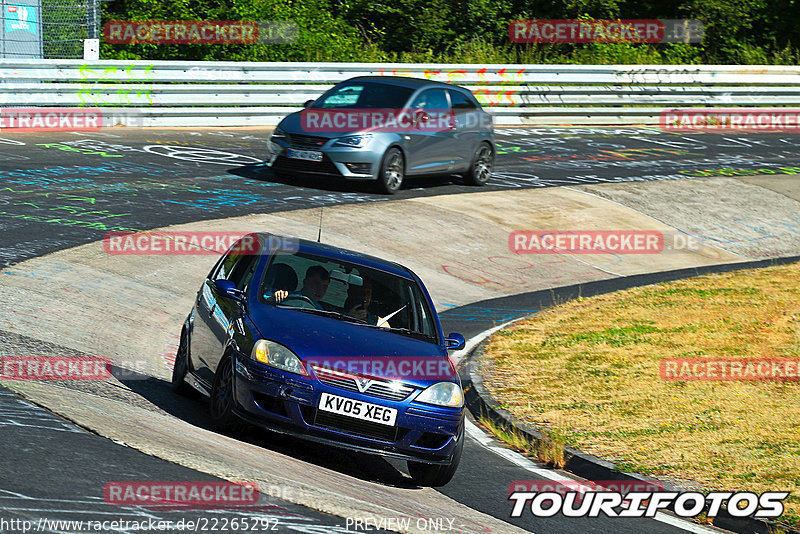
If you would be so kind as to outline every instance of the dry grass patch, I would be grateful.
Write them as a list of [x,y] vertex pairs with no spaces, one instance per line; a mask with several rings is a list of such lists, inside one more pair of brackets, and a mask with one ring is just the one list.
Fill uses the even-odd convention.
[[697,277],[567,302],[495,334],[488,343],[485,384],[493,396],[516,417],[563,436],[567,444],[617,463],[620,468],[708,489],[766,491],[791,491],[784,519],[800,525],[800,382],[707,382],[668,382],[660,379],[659,362],[668,357],[800,358],[800,264]]
[[563,468],[566,462],[564,448],[565,443],[561,437],[545,431],[541,439],[529,440],[527,436],[517,429],[496,424],[488,417],[482,416],[477,419],[479,424],[517,451],[524,453],[535,458],[544,464],[553,466],[559,469]]

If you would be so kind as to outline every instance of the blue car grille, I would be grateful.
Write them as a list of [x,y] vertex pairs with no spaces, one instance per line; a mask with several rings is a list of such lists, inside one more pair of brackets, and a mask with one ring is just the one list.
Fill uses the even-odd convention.
[[388,442],[395,442],[404,438],[411,429],[406,428],[379,424],[321,411],[311,406],[301,406],[301,413],[308,424],[341,432],[355,436],[368,438]]
[[401,401],[405,399],[413,392],[415,388],[401,384],[397,384],[387,381],[371,379],[368,385],[364,382],[360,390],[355,376],[312,365],[318,379],[324,384],[351,391],[359,392],[382,399],[397,401]]
[[376,439],[383,441],[393,442],[397,440],[398,427],[382,425],[335,414],[324,412],[318,410],[316,416],[314,425],[342,431],[354,435]]

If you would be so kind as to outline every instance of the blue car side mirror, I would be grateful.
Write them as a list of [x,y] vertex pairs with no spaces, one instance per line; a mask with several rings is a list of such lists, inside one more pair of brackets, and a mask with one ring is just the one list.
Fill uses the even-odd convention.
[[245,298],[244,292],[238,289],[233,282],[228,280],[222,279],[217,279],[214,283],[217,290],[224,295],[229,297],[235,300],[240,302],[244,302]]
[[449,350],[460,350],[464,349],[466,343],[465,339],[463,335],[459,333],[450,333],[445,339],[445,347]]

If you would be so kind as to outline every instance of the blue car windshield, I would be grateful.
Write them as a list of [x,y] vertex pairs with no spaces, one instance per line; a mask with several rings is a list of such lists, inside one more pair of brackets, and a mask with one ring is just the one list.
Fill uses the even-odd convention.
[[385,329],[400,334],[437,342],[437,333],[432,313],[422,290],[415,281],[361,265],[320,256],[297,252],[293,254],[277,254],[271,260],[262,282],[259,293],[261,300],[266,304],[295,309],[313,314],[324,315],[336,320],[358,323],[366,326]]
[[336,86],[317,100],[312,107],[319,109],[364,108],[402,108],[413,93],[413,89],[394,85],[371,82],[353,82]]

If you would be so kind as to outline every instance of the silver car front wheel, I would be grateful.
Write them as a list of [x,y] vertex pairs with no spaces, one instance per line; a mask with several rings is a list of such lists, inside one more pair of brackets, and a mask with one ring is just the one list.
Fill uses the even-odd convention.
[[404,177],[404,161],[402,153],[398,148],[390,148],[385,154],[380,167],[378,178],[378,183],[382,192],[389,194],[393,194],[401,187]]

